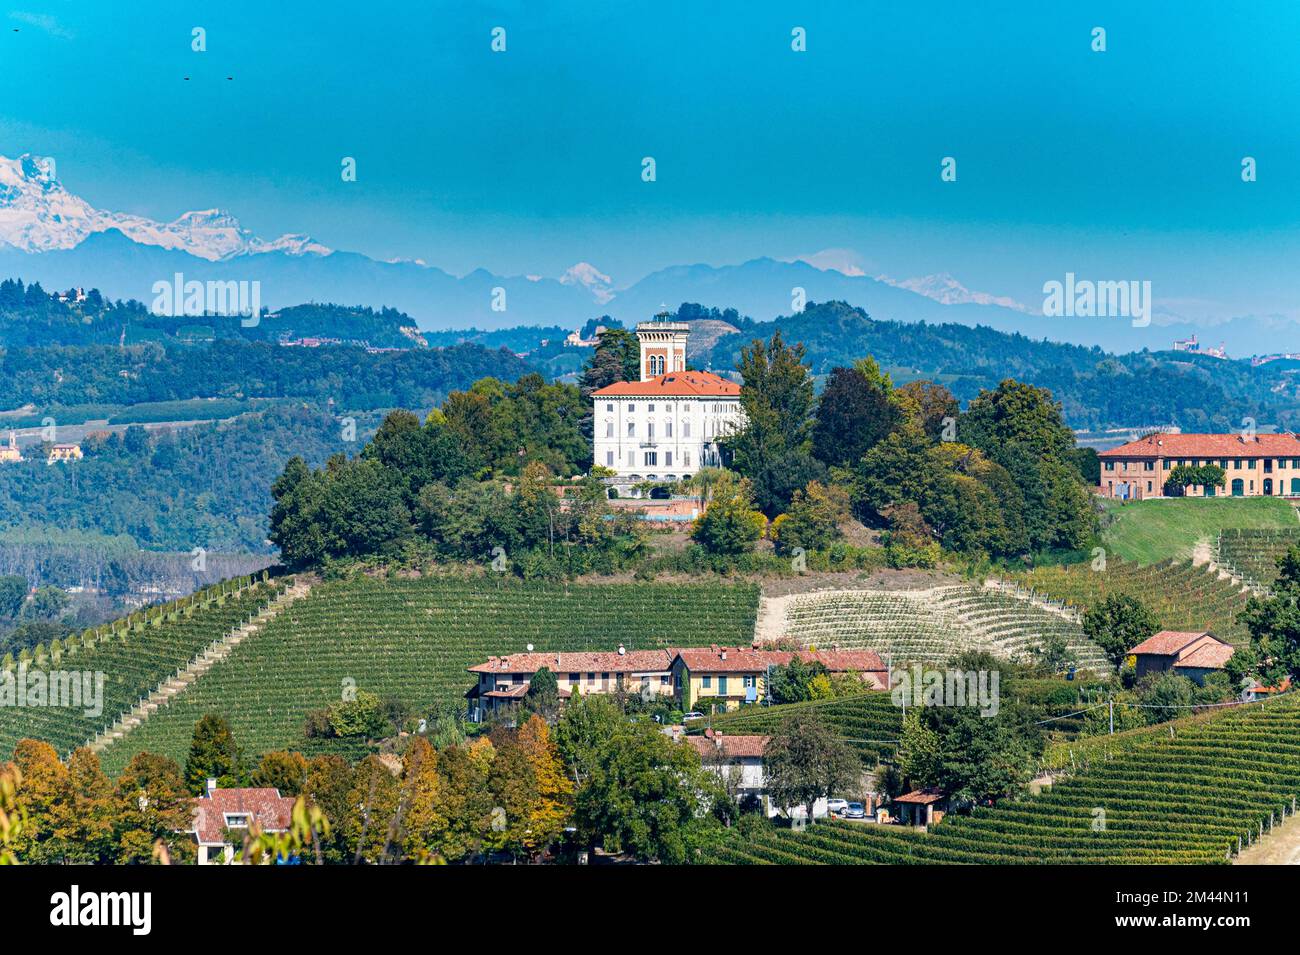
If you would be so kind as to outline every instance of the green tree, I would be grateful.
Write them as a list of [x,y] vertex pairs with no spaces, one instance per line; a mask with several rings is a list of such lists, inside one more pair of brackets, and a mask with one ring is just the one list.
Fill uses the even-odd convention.
[[1161,628],[1158,619],[1140,600],[1128,594],[1110,594],[1099,604],[1087,610],[1084,615],[1082,625],[1085,636],[1097,644],[1116,667],[1121,667],[1129,650],[1156,633]]
[[207,714],[196,723],[185,768],[185,784],[190,792],[197,795],[203,793],[208,779],[216,779],[220,787],[238,786],[240,782],[240,754],[230,727],[224,718],[215,714]]
[[574,822],[580,839],[590,846],[599,846],[612,853],[627,853],[641,860],[680,864],[692,857],[693,848],[717,823],[713,810],[725,797],[714,775],[703,768],[695,750],[664,735],[656,723],[627,719],[612,700],[600,694],[571,701],[556,727],[555,741],[575,783]]
[[822,550],[843,536],[839,525],[848,515],[848,494],[841,488],[811,481],[805,489],[795,491],[788,510],[773,521],[771,535],[778,553],[787,554],[795,547],[802,547],[806,550]]
[[785,717],[766,748],[764,762],[768,793],[777,805],[782,807],[805,806],[810,824],[813,819],[814,802],[856,783],[862,769],[861,762],[848,745],[838,738],[820,715],[814,709],[804,709]]
[[560,701],[558,682],[555,675],[549,668],[544,666],[537,670],[531,678],[523,703],[525,712],[538,715],[545,721],[553,721],[558,712]]
[[1237,681],[1244,677],[1251,677],[1268,686],[1278,687],[1288,678],[1295,684],[1300,685],[1300,547],[1292,546],[1277,558],[1278,576],[1268,597],[1251,596],[1240,619],[1250,631],[1250,646],[1237,650],[1229,661],[1228,672]]
[[28,590],[28,582],[25,577],[17,575],[0,576],[0,618],[12,619],[17,617],[27,596]]
[[804,487],[810,479],[818,476],[819,466],[812,454],[812,409],[814,401],[813,379],[804,361],[803,344],[787,347],[778,330],[767,344],[758,339],[742,351],[738,367],[744,382],[739,401],[745,415],[744,428],[720,442],[730,457],[730,466],[750,481],[757,508],[771,518],[788,507],[795,490]]
[[749,480],[727,475],[714,483],[710,489],[712,496],[703,514],[696,518],[692,526],[692,538],[711,553],[734,556],[749,551],[763,533],[766,521],[762,513],[754,508]]
[[891,397],[892,385],[888,375],[881,373],[874,359],[868,356],[851,368],[837,367],[832,369],[816,409],[815,423],[812,432],[813,454],[826,466],[850,466],[891,431],[901,416],[901,409]]

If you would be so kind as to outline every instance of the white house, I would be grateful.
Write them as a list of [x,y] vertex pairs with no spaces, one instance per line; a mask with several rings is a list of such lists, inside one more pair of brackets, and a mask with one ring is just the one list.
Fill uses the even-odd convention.
[[739,399],[741,386],[711,372],[686,371],[686,346],[689,324],[666,321],[666,315],[638,325],[636,331],[640,346],[640,381],[615,383],[592,393],[594,420],[594,464],[614,470],[616,477],[630,483],[645,481],[675,481],[691,477],[700,467],[720,465],[717,440],[743,426],[744,418]]

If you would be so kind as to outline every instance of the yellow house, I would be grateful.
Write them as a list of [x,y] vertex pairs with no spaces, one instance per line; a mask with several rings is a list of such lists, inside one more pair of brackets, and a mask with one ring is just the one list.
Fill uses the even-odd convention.
[[47,464],[52,464],[59,461],[78,460],[82,459],[84,455],[79,445],[75,444],[56,444],[51,447],[47,460]]
[[707,649],[682,649],[675,651],[671,667],[674,691],[683,710],[689,711],[704,706],[726,710],[734,709],[744,704],[760,702],[766,698],[768,673],[772,667],[788,665],[796,656],[804,662],[820,662],[831,673],[858,673],[870,689],[884,689],[887,685],[886,667],[874,651],[800,651],[796,652],[720,647],[715,645]]

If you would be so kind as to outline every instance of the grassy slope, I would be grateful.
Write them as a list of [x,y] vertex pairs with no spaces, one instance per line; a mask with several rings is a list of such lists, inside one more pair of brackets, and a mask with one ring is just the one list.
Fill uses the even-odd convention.
[[1103,532],[1103,543],[1110,552],[1128,560],[1150,564],[1169,558],[1189,559],[1198,541],[1212,542],[1223,528],[1293,528],[1299,526],[1292,506],[1284,500],[1273,498],[1226,498],[1202,499],[1188,498],[1126,503],[1107,502],[1107,509],[1116,520]]

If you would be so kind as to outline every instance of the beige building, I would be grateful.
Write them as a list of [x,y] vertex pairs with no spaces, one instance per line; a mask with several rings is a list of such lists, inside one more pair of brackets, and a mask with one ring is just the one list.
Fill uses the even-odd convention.
[[0,463],[21,462],[21,453],[17,445],[15,432],[9,431],[8,445],[0,447]]
[[468,668],[477,678],[476,685],[467,692],[469,718],[477,722],[520,702],[527,693],[532,677],[544,667],[555,675],[561,699],[569,698],[575,691],[581,694],[625,692],[642,695],[667,696],[672,694],[671,667],[672,656],[668,650],[629,651],[620,646],[615,652],[563,652],[541,653],[531,652],[490,658],[484,663]]
[[1165,485],[1175,467],[1182,465],[1197,467],[1212,464],[1223,468],[1226,476],[1222,486],[1188,487],[1185,496],[1271,496],[1300,497],[1300,440],[1293,434],[1182,434],[1156,433],[1101,453],[1099,493],[1106,497],[1133,500],[1166,497]]

